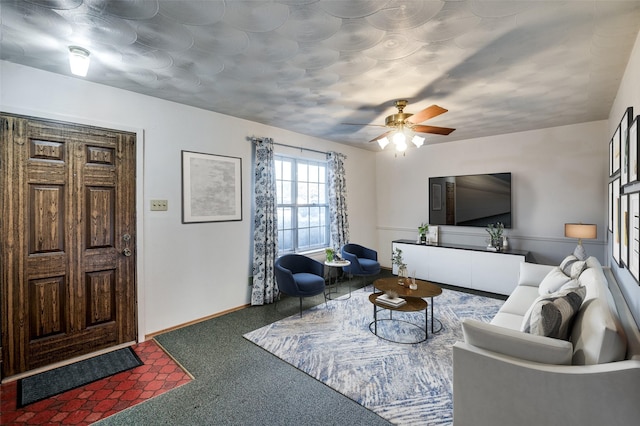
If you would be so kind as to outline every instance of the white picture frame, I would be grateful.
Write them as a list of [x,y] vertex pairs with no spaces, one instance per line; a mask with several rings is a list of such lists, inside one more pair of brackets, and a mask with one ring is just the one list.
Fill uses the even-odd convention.
[[242,158],[194,152],[182,151],[182,223],[193,223],[231,221],[242,221]]

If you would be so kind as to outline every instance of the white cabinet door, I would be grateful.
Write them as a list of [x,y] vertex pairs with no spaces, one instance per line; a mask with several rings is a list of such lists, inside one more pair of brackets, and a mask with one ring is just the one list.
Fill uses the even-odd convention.
[[[429,272],[429,254],[425,246],[409,244],[393,243],[393,250],[399,248],[402,252],[403,261],[407,265],[407,269],[410,276],[415,272],[415,277],[419,279],[428,280]],[[397,275],[397,268],[394,264],[393,273]]]
[[471,288],[504,295],[510,295],[517,285],[520,267],[520,263],[525,261],[525,256],[496,253],[472,252],[472,283]]
[[429,268],[429,276],[428,280],[433,282],[447,284],[464,287],[471,287],[472,282],[471,278],[472,274],[471,261],[472,251],[466,250],[452,249],[436,247],[424,247],[428,250]]

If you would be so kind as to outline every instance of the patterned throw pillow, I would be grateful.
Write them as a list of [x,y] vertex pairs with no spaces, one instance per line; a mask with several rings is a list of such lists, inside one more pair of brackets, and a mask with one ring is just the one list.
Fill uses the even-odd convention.
[[581,286],[560,291],[556,293],[538,297],[534,302],[525,315],[521,327],[521,331],[533,334],[565,340],[569,340],[571,327],[575,316],[579,309],[586,295],[586,287]]
[[569,255],[562,261],[559,267],[564,273],[572,279],[577,279],[580,275],[587,267],[586,261],[579,261],[575,255]]

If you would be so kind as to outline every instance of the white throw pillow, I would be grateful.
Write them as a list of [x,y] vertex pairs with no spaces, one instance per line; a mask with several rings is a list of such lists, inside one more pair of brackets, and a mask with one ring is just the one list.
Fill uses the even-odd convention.
[[542,296],[553,293],[557,291],[563,286],[571,281],[571,278],[564,273],[559,267],[554,267],[545,277],[539,286],[538,290],[540,295]]

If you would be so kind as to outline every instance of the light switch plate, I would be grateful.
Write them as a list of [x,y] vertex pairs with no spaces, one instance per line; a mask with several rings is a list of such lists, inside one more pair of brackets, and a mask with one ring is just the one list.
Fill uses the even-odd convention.
[[151,200],[150,205],[150,210],[153,211],[167,211],[168,209],[168,200]]

